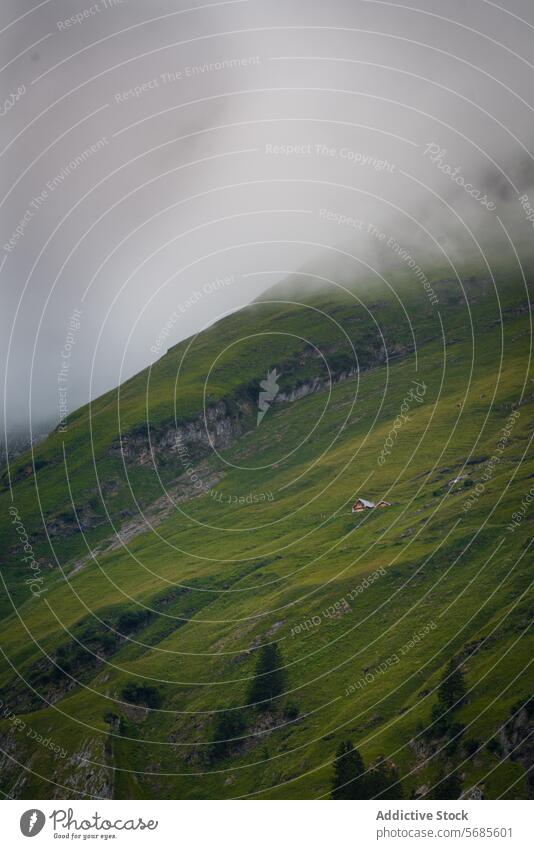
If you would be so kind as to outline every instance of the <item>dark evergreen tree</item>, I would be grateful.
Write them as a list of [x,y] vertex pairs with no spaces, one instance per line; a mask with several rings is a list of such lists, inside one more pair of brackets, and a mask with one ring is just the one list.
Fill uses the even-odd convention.
[[364,762],[358,750],[354,748],[350,741],[342,741],[337,749],[331,793],[332,799],[351,800],[368,798],[366,787],[365,767]]
[[214,761],[222,760],[229,755],[232,748],[239,744],[234,738],[241,737],[245,729],[246,725],[242,712],[236,710],[234,711],[227,711],[217,714],[213,731],[212,743],[209,751],[210,759]]
[[375,798],[393,800],[403,799],[404,797],[401,783],[400,783],[398,771],[394,764],[386,761],[382,756],[368,773],[367,789],[369,795],[366,797],[371,799]]
[[426,736],[432,738],[439,738],[445,736],[449,729],[451,722],[451,715],[448,711],[447,707],[440,700],[432,706],[431,715],[431,722],[425,732]]
[[449,662],[445,673],[438,690],[438,697],[441,703],[450,708],[457,708],[464,702],[466,691],[466,686],[463,673],[457,660],[452,658]]
[[159,708],[162,703],[162,698],[159,690],[153,686],[141,683],[130,682],[122,688],[121,696],[125,701],[136,705],[145,706],[149,708]]
[[439,800],[459,799],[462,789],[461,779],[456,771],[441,780],[434,789],[433,794],[433,798]]
[[262,646],[257,660],[254,677],[249,689],[247,701],[249,705],[254,705],[256,709],[264,711],[269,710],[274,699],[284,691],[285,679],[282,655],[276,643]]

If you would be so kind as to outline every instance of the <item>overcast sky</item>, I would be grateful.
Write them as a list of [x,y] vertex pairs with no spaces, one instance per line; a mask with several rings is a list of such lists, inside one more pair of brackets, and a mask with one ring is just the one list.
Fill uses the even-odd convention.
[[224,2],[137,0],[77,0],[4,0],[0,9],[1,68],[0,359],[8,428],[58,420],[58,378],[68,353],[68,405],[71,410],[127,378],[164,353],[167,347],[256,297],[292,270],[316,269],[338,281],[363,275],[367,264],[379,269],[394,259],[376,232],[393,237],[427,267],[477,256],[484,269],[483,253],[517,262],[507,231],[524,263],[533,234],[527,203],[534,205],[534,103],[534,11],[532,0],[506,0],[506,7],[486,0],[414,0],[414,6],[371,0],[243,0]]

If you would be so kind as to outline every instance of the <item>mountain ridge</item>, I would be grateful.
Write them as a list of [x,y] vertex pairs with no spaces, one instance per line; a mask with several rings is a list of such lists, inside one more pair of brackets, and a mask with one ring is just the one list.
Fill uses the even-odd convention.
[[[62,797],[226,797],[311,798],[329,793],[331,762],[339,741],[351,735],[369,764],[385,753],[399,773],[405,795],[427,796],[448,769],[460,771],[463,792],[526,798],[530,710],[511,711],[519,698],[529,705],[528,679],[520,676],[530,655],[527,557],[531,540],[528,520],[513,534],[505,529],[529,485],[529,458],[530,302],[520,277],[498,280],[499,301],[488,283],[465,282],[474,332],[471,336],[464,293],[456,280],[439,282],[440,309],[428,303],[420,287],[398,284],[409,322],[391,293],[367,285],[358,290],[364,305],[356,306],[349,294],[313,293],[311,307],[251,306],[197,340],[180,342],[152,367],[68,418],[66,434],[55,434],[33,452],[35,468],[0,495],[6,507],[0,525],[4,562],[2,701],[17,719],[2,719],[4,790],[32,799],[53,795],[60,784]],[[213,452],[207,440],[184,440],[185,452],[148,451],[142,463],[123,461],[122,439],[138,429],[141,447],[163,426],[202,420],[204,401],[224,408],[243,429]],[[286,687],[265,714],[246,707],[247,690],[261,646],[274,642],[281,648]],[[448,724],[431,718],[439,681],[454,656],[462,665],[470,694]],[[282,399],[325,377],[320,388],[290,402],[273,399],[259,426],[255,426],[259,388],[269,369],[283,370]],[[44,577],[44,593],[36,598],[27,589],[28,570],[6,508],[14,503]],[[226,711],[242,718],[234,742],[210,760],[219,716]],[[356,496],[389,500],[393,506],[354,517],[349,508]],[[19,733],[21,722],[68,753],[62,758]],[[335,374],[348,373],[353,345],[358,355],[355,373],[331,385],[316,345]],[[187,374],[174,390],[180,359],[189,344],[193,348]],[[406,400],[413,379],[425,386],[422,404]],[[138,531],[106,547],[115,530],[131,526]],[[31,453],[14,464],[13,476],[31,464]],[[518,757],[499,757],[515,738]],[[383,465],[377,461],[388,438],[394,441]],[[412,638],[434,620],[437,626],[416,643]],[[47,535],[59,516],[60,524],[50,546]],[[381,576],[358,592],[367,575]],[[487,465],[501,444],[500,463]],[[314,625],[297,633],[296,625],[308,621]]]

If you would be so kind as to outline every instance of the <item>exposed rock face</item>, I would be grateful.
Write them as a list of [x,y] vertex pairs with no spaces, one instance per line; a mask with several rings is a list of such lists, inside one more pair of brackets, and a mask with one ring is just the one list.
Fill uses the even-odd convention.
[[[106,749],[104,735],[95,735],[81,742],[79,750],[73,753],[63,749],[55,756],[53,769],[46,777],[50,783],[51,798],[60,799],[78,799],[88,795],[95,798],[108,799],[113,798],[113,783],[114,773],[110,763],[110,753]],[[40,776],[39,755],[39,745],[32,752],[28,744],[26,724],[22,722],[23,730],[17,732],[13,727],[6,733],[2,734],[2,745],[3,753],[0,757],[0,769],[3,791],[13,798],[22,798],[33,770]],[[45,743],[49,743],[55,734],[51,730],[51,738],[46,738]]]
[[475,785],[467,790],[467,791],[460,796],[461,799],[474,800],[479,800],[484,799],[484,792],[483,785]]
[[[80,531],[88,531],[100,525],[105,524],[104,518],[98,517],[96,513],[86,506],[81,506],[75,516],[74,512],[61,514],[51,518],[47,524],[48,533],[50,537],[64,539],[73,535],[80,533]],[[44,537],[44,530],[37,535],[40,539]]]
[[112,535],[99,542],[89,555],[85,555],[74,562],[71,566],[71,575],[99,557],[111,551],[119,549],[138,535],[156,527],[177,510],[177,505],[203,495],[219,483],[223,477],[223,473],[214,471],[206,466],[200,464],[196,469],[197,478],[202,482],[202,488],[196,488],[190,480],[187,474],[183,474],[174,482],[166,487],[166,493],[155,501],[144,510],[120,524]]
[[11,728],[6,732],[2,734],[1,738],[0,769],[0,774],[2,778],[2,787],[4,791],[9,793],[12,798],[20,798],[27,782],[28,772],[21,768],[20,764],[24,762],[29,768],[32,759],[28,758],[24,759],[27,753],[22,745],[15,729]]
[[[274,403],[292,402],[319,391],[328,390],[330,384],[330,380],[317,377],[301,384],[289,392],[279,392],[274,399]],[[340,372],[336,374],[332,373],[332,385],[339,383],[353,376],[357,373],[356,369],[353,370]]]
[[531,698],[523,708],[516,712],[501,729],[499,740],[501,744],[504,756],[521,763],[527,773],[527,777],[530,795],[534,797],[534,780],[532,774],[532,767],[534,763],[534,699]]
[[109,754],[106,750],[104,735],[95,735],[82,741],[79,750],[71,754],[67,760],[63,761],[57,771],[52,778],[58,785],[54,793],[53,798],[72,799],[81,798],[89,796],[98,799],[113,799],[114,771],[108,764],[110,760]]
[[[123,435],[109,449],[110,454],[122,457],[128,465],[152,465],[162,460],[184,458],[184,452],[195,459],[206,455],[214,449],[220,450],[226,448],[253,426],[254,404],[248,400],[235,400],[235,412],[231,413],[227,402],[222,400],[207,408],[203,414],[190,421],[180,423],[170,422],[153,428],[144,424]],[[316,377],[299,385],[291,391],[279,392],[274,399],[275,404],[293,402],[311,394],[328,388],[329,381]],[[332,376],[332,383],[337,383],[354,375],[355,371],[344,371]]]
[[247,411],[242,405],[235,415],[230,414],[225,401],[221,401],[206,409],[204,414],[192,420],[176,425],[173,421],[150,429],[147,425],[141,426],[121,436],[120,440],[112,444],[110,451],[111,455],[122,456],[127,463],[138,465],[151,465],[162,458],[177,457],[185,449],[189,449],[195,457],[205,454],[214,447],[219,450],[227,447],[245,431],[244,415]]
[[[0,489],[6,490],[18,483],[33,476],[37,472],[50,465],[50,461],[42,459],[36,459],[33,463],[29,462],[22,466],[12,465],[9,476],[7,470],[3,472],[0,483]],[[3,461],[0,457],[0,468],[7,460],[7,456]]]
[[325,383],[321,378],[315,378],[314,379],[301,384],[294,389],[288,392],[279,392],[274,399],[274,403],[292,402],[300,399],[308,395],[319,391],[324,387]]
[[432,759],[442,744],[444,739],[439,737],[431,738],[421,735],[411,739],[408,744],[415,757],[416,763],[415,772],[419,771],[425,768]]

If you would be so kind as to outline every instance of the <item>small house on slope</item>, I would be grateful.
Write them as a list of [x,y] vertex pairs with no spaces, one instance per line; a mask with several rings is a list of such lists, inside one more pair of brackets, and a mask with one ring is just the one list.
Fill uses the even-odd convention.
[[389,502],[382,500],[377,503],[372,502],[362,498],[358,498],[352,506],[352,513],[357,513],[368,509],[381,508],[391,506]]

